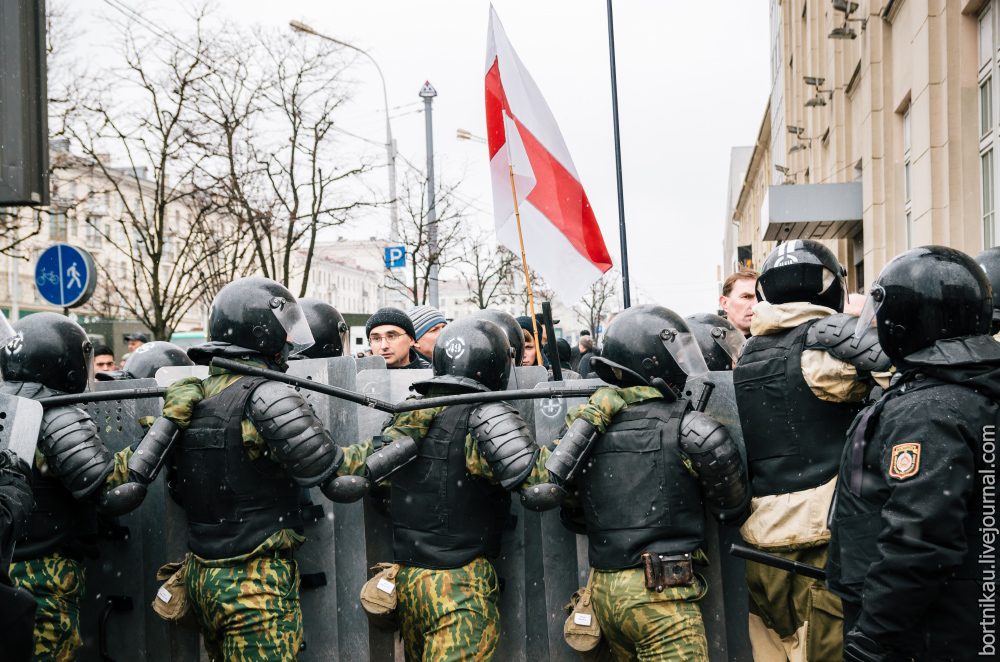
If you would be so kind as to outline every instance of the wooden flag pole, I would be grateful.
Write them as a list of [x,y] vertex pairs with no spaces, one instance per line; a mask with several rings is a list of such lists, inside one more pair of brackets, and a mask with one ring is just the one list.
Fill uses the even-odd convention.
[[538,332],[529,273],[525,255],[522,231],[519,216],[519,211],[512,164],[510,164],[509,168],[512,192],[521,251],[522,262],[524,269],[529,300],[530,311],[535,342],[536,354],[536,365],[543,365],[541,352],[542,350]]

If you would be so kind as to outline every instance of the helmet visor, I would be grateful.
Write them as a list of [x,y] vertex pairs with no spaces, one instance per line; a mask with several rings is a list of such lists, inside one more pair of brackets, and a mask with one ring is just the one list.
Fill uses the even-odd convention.
[[704,374],[709,372],[704,356],[694,336],[688,331],[681,329],[668,329],[661,333],[662,342],[679,368],[689,377]]
[[720,327],[716,327],[712,329],[711,335],[714,341],[727,355],[734,363],[738,358],[741,350],[746,341],[745,337],[740,332]]
[[862,337],[875,318],[885,299],[885,292],[883,288],[876,283],[871,289],[857,323],[854,334],[854,338],[858,339]]
[[296,355],[304,351],[313,345],[315,341],[301,306],[295,301],[276,296],[271,299],[270,304],[273,313],[287,334],[286,341],[291,344],[290,355]]

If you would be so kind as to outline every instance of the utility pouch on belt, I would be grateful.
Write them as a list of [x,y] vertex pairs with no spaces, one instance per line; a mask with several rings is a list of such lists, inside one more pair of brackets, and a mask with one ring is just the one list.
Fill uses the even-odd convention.
[[661,592],[667,587],[680,586],[691,586],[694,582],[692,557],[690,553],[675,555],[663,555],[646,552],[641,555],[644,572],[646,590]]
[[365,583],[361,591],[360,596],[363,609],[372,625],[381,630],[391,632],[399,628],[396,620],[397,598],[395,581],[400,569],[400,564],[380,563],[371,570],[377,571],[374,577]]
[[185,589],[185,578],[189,552],[182,561],[166,564],[157,571],[157,581],[166,581],[158,590],[152,605],[154,610],[160,617],[169,622],[194,631],[198,631],[197,620],[190,606]]
[[568,615],[564,625],[564,638],[568,645],[586,662],[613,662],[610,649],[604,640],[595,615],[591,597],[594,573],[592,568],[586,587],[579,590],[572,595],[571,602],[565,608]]

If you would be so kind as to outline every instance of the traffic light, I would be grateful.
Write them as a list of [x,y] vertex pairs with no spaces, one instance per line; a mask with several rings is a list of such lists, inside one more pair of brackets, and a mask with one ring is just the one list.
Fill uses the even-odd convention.
[[0,0],[0,206],[49,205],[48,163],[45,0]]

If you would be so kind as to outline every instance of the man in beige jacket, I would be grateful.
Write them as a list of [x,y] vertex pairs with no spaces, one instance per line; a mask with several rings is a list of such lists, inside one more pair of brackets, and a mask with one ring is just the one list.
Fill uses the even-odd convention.
[[[782,243],[765,261],[756,285],[760,302],[753,309],[750,338],[743,349],[733,375],[754,495],[750,517],[740,531],[749,546],[817,567],[824,567],[830,535],[827,520],[847,431],[875,381],[872,372],[887,373],[890,364],[879,347],[874,328],[857,343],[852,342],[857,316],[843,314],[847,293],[845,270],[825,246],[809,239]],[[828,592],[822,582],[755,563],[747,563],[746,574],[750,597],[750,635],[755,662],[839,662],[842,657],[842,610],[839,598]]]

